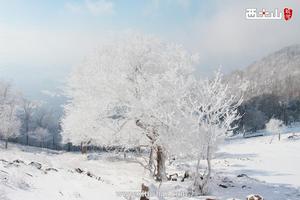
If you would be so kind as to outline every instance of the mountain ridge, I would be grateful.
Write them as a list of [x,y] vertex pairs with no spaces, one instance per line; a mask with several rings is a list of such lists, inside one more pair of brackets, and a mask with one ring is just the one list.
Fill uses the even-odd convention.
[[264,94],[274,94],[280,96],[285,96],[300,97],[300,44],[296,44],[294,45],[288,46],[274,52],[251,64],[243,70],[237,70],[225,77],[225,81],[233,88],[236,88],[236,83],[243,83],[248,82],[248,86],[246,92],[246,99]]

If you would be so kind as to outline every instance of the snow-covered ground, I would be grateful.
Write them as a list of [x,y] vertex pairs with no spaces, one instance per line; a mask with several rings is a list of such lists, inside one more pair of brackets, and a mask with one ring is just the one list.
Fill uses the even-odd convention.
[[[249,177],[259,180],[262,188],[257,188],[257,191],[251,191],[253,192],[261,194],[268,199],[300,199],[300,153],[300,133],[295,133],[299,136],[292,139],[287,138],[292,135],[294,129],[290,129],[290,131],[283,135],[281,141],[278,141],[277,135],[274,137],[270,135],[261,137],[256,137],[245,139],[238,138],[225,141],[216,155],[217,158],[213,161],[216,163],[215,168],[219,173],[228,174],[235,177],[242,174],[246,174]],[[271,186],[271,188],[263,188],[267,186]],[[241,191],[237,191],[237,193],[245,193]]]
[[284,135],[282,140],[278,141],[277,137],[274,137],[271,144],[272,136],[258,137],[243,139],[226,141],[226,143],[222,146],[221,151],[217,154],[219,162],[227,162],[229,167],[219,166],[219,169],[223,171],[227,171],[237,175],[243,173],[245,173],[250,176],[270,183],[274,183],[290,185],[294,187],[300,187],[300,135],[298,140],[287,139],[287,135]]
[[[74,199],[95,199],[101,195],[101,199],[121,199],[116,195],[114,186],[103,178],[94,174],[94,172],[90,171],[89,177],[86,172],[78,173],[75,169],[82,166],[80,163],[85,163],[84,159],[81,155],[71,154],[58,154],[52,151],[47,151],[37,152],[38,149],[30,148],[30,152],[23,151],[17,147],[13,147],[8,150],[1,149],[0,174],[0,200],[22,200],[43,199],[47,200]],[[107,164],[106,167],[114,168],[114,164]],[[91,162],[91,168],[99,167],[99,165],[95,166],[94,167]]]
[[[149,186],[153,191],[160,187],[160,192],[167,196],[160,199],[179,199],[179,197],[170,197],[174,194],[187,191],[191,181],[170,181],[161,185],[152,181],[147,172],[142,166],[128,158],[124,160],[122,156],[107,153],[84,155],[77,153],[60,152],[9,144],[9,149],[5,150],[1,143],[0,154],[0,200],[30,200],[34,199],[53,200],[64,200],[81,199],[85,200],[108,199],[129,199],[128,196],[140,191],[142,182]],[[260,194],[268,200],[295,200],[300,199],[300,139],[287,139],[292,134],[287,132],[279,142],[275,136],[271,144],[272,136],[257,137],[248,139],[238,138],[226,140],[217,153],[214,161],[214,178],[211,193],[219,199],[237,198],[244,199],[247,195],[255,193]],[[180,176],[187,169],[193,166],[194,162],[178,160],[167,166],[169,172],[178,172]],[[206,199],[199,197],[183,197],[181,199]],[[154,196],[150,199],[159,199]],[[123,193],[126,198],[119,195]]]

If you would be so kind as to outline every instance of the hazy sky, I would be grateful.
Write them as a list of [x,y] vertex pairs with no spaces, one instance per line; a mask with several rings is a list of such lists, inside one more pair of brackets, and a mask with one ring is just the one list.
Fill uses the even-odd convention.
[[[187,0],[76,0],[0,0],[0,78],[11,81],[27,95],[31,97],[39,96],[41,90],[52,90],[61,85],[68,72],[85,58],[89,53],[99,42],[112,33],[127,30],[133,30],[156,35],[162,39],[181,44],[193,52],[199,52],[200,56],[199,72],[206,74],[222,65],[222,69],[227,72],[235,69],[242,68],[270,53],[283,47],[293,44],[300,43],[300,0],[291,1],[285,0],[256,1],[224,0],[215,1]],[[286,7],[293,8],[294,14],[290,21],[280,20],[245,20],[245,9],[249,8],[266,9],[272,10],[276,8],[282,11]]]

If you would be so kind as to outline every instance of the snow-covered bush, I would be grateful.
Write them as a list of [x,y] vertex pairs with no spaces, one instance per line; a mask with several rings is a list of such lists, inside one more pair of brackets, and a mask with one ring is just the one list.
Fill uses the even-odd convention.
[[281,132],[284,126],[284,125],[283,121],[279,120],[280,119],[271,118],[267,124],[266,125],[266,130],[275,135],[278,135],[278,140],[282,139],[281,138]]

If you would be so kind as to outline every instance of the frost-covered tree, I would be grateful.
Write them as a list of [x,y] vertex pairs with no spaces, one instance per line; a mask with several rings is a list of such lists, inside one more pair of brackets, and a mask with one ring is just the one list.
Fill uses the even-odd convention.
[[63,137],[65,142],[71,142],[76,144],[85,143],[90,143],[108,146],[121,146],[127,148],[142,145],[147,145],[150,149],[150,166],[154,158],[156,158],[156,165],[153,171],[159,181],[165,178],[164,161],[167,150],[167,135],[171,135],[170,133],[173,116],[172,111],[176,105],[176,98],[187,81],[192,74],[195,57],[189,54],[177,45],[167,44],[156,38],[139,34],[130,34],[103,45],[99,47],[95,53],[72,73],[68,82],[67,95],[70,99],[69,103],[65,107],[65,116],[62,121]]
[[284,126],[284,125],[283,121],[279,120],[280,119],[271,118],[267,124],[266,125],[266,130],[275,135],[278,135],[278,140],[282,139],[281,138],[281,133],[282,129]]
[[[196,81],[192,84],[190,89],[184,97],[182,105],[183,111],[187,121],[189,121],[189,133],[187,143],[192,147],[188,149],[190,154],[194,154],[197,158],[196,174],[194,183],[195,191],[204,194],[208,192],[208,187],[211,177],[212,165],[211,160],[219,142],[223,139],[225,135],[229,133],[236,128],[232,123],[239,119],[239,117],[237,110],[242,101],[241,97],[237,98],[236,96],[229,93],[228,86],[222,83],[222,74],[218,71],[212,80],[207,79],[205,80]],[[206,168],[201,170],[200,165],[201,160],[206,160]]]
[[[34,113],[32,117],[32,130],[30,136],[31,136],[36,139],[35,134],[31,134],[33,133],[38,129],[42,129],[47,130],[48,134],[48,137],[45,137],[43,143],[51,141],[52,142],[52,146],[54,149],[60,139],[60,135],[59,134],[60,130],[60,126],[59,117],[53,110],[45,105],[38,105],[40,106],[36,107]],[[40,143],[41,144],[41,140],[38,140]]]
[[22,122],[23,132],[26,138],[26,145],[29,145],[29,136],[31,131],[33,120],[34,113],[39,105],[37,102],[30,101],[26,99],[23,99],[21,105],[21,113],[20,117]]
[[43,149],[45,142],[45,141],[49,140],[50,134],[48,130],[48,129],[40,127],[37,128],[29,134],[38,141],[40,142],[40,145]]
[[0,111],[0,122],[1,120],[0,127],[0,132],[2,137],[5,141],[5,148],[7,148],[9,138],[18,136],[21,123],[20,122],[19,118],[18,118],[16,113],[16,109],[15,105],[11,104],[9,105],[7,105],[1,106]]
[[19,133],[20,126],[21,124],[19,119],[17,116],[18,107],[19,103],[19,96],[13,89],[10,84],[4,82],[0,82],[0,134],[5,141],[5,148],[7,148],[9,138],[17,136]]

